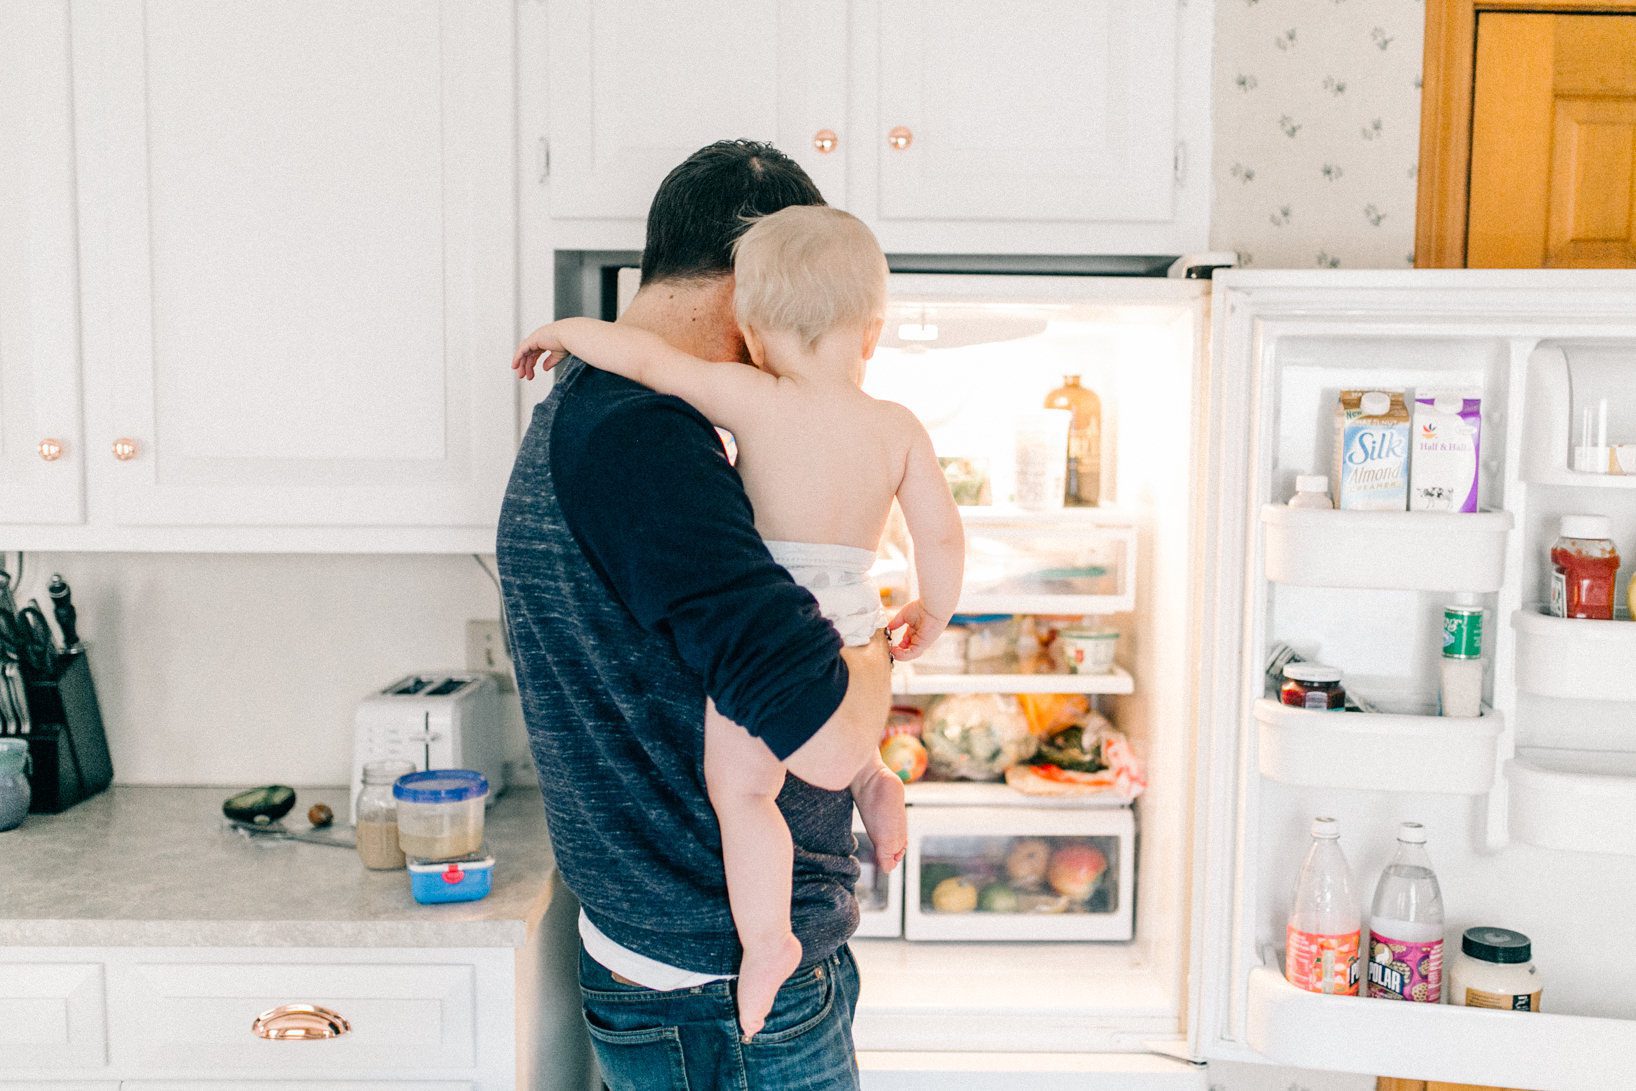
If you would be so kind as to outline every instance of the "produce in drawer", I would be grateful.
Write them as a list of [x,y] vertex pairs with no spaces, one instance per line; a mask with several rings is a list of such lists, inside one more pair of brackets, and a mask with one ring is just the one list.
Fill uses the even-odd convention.
[[986,913],[1015,915],[1112,912],[1118,900],[1115,884],[1106,881],[1111,859],[1118,851],[1116,840],[1100,837],[1019,836],[928,838],[923,848],[919,887],[921,911],[942,914]]
[[1052,888],[1075,903],[1087,903],[1100,883],[1108,865],[1107,857],[1093,845],[1067,844],[1053,852],[1049,863],[1048,880]]
[[1032,756],[1038,744],[1020,704],[1014,696],[997,694],[958,694],[941,698],[928,709],[924,738],[931,772],[940,777],[971,780],[999,780],[1006,769]]

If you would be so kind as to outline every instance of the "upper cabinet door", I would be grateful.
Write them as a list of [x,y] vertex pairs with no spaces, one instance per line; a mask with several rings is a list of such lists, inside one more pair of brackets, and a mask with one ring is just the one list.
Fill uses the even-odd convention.
[[882,220],[974,220],[1084,222],[1170,221],[1175,208],[1178,20],[1176,0],[1030,0],[1000,6],[983,0],[881,0],[878,7],[879,131],[870,137],[880,156],[879,213]]
[[732,0],[596,3],[591,0],[550,0],[548,56],[537,61],[550,68],[549,200],[553,219],[644,219],[655,190],[670,170],[698,148],[720,139],[740,138],[771,141],[806,168],[831,204],[844,205],[845,162],[856,138],[846,131],[847,20],[845,4],[791,0],[746,4]]
[[0,283],[0,524],[67,524],[83,521],[84,445],[82,441],[74,209],[74,164],[67,8],[65,4],[0,4]]
[[147,526],[480,527],[494,523],[515,446],[514,383],[506,368],[516,332],[513,0],[261,0],[225,4],[207,0],[87,0],[74,5],[73,45],[92,496],[98,521]]

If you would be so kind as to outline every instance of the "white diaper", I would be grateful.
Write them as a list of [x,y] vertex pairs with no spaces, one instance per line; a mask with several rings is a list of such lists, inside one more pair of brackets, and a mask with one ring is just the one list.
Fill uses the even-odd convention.
[[834,624],[846,646],[866,645],[884,622],[878,587],[868,574],[877,557],[873,551],[845,545],[780,541],[766,541],[773,559],[789,571],[796,582],[813,594],[823,616]]

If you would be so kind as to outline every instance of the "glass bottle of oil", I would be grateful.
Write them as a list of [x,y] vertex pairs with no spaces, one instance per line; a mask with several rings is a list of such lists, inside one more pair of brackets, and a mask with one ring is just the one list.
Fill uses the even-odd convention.
[[1072,412],[1067,457],[1067,480],[1065,500],[1068,505],[1093,506],[1099,503],[1101,470],[1101,400],[1095,392],[1083,386],[1079,374],[1064,376],[1063,385],[1051,392],[1045,400],[1044,408],[1067,409]]

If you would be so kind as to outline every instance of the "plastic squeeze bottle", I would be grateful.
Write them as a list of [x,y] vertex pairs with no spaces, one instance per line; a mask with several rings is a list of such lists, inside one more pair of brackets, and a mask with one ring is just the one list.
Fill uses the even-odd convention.
[[1299,509],[1332,510],[1334,506],[1329,496],[1329,478],[1324,475],[1298,475],[1296,479],[1296,493],[1289,501],[1287,506]]
[[1440,889],[1425,848],[1426,834],[1423,825],[1407,821],[1400,826],[1396,854],[1379,879],[1370,917],[1368,997],[1430,1003],[1441,1003],[1443,970],[1444,916]]
[[1315,818],[1312,828],[1313,841],[1300,872],[1287,931],[1285,979],[1300,989],[1324,994],[1354,996],[1359,992],[1360,913],[1351,888],[1349,868],[1339,845],[1338,821],[1330,817]]

